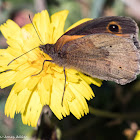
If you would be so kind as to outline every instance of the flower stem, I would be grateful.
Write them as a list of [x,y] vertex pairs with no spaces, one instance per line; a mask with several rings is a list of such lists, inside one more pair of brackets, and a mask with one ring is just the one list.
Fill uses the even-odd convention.
[[97,109],[93,108],[94,107],[89,106],[90,113],[96,116],[105,117],[110,118],[125,119],[140,119],[140,113],[136,112],[132,113],[114,113],[110,112]]

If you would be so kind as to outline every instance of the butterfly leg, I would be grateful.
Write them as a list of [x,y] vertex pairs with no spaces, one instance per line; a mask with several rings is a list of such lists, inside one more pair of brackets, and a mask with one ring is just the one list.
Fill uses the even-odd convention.
[[38,75],[43,71],[45,62],[47,61],[48,62],[53,62],[53,60],[44,60],[43,63],[41,71],[38,73],[31,76],[37,76]]
[[62,101],[61,104],[63,108],[63,106],[64,94],[65,93],[66,85],[66,76],[65,67],[63,67],[64,75],[65,80],[64,83],[64,88],[62,97]]

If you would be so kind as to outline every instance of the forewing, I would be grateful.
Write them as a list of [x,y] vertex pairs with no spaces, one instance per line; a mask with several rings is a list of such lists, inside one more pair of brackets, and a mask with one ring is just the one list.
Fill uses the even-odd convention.
[[88,35],[98,33],[108,33],[108,31],[106,27],[107,27],[109,23],[113,21],[114,22],[115,22],[119,25],[121,26],[121,30],[123,31],[118,33],[125,35],[123,34],[136,34],[138,32],[138,28],[136,23],[135,22],[135,21],[128,17],[114,16],[109,16],[107,17],[103,17],[91,20],[81,24],[70,30],[63,35]]
[[[115,34],[115,35],[124,37],[130,39],[132,39],[134,43],[137,48],[140,48],[139,46],[138,37],[138,32],[139,30],[137,25],[135,21],[128,17],[112,16],[108,17],[103,17],[91,20],[81,24],[70,30],[63,35],[88,35],[102,33],[106,33]],[[118,25],[117,26],[121,27],[120,28],[119,32],[111,32],[108,28],[108,27],[110,23],[114,23]]]
[[94,35],[90,35],[68,42],[64,45],[62,49],[62,53],[63,57],[61,58],[65,67],[68,67],[76,69],[93,77],[99,78],[100,79],[114,81],[119,84],[123,85],[132,81],[137,77],[135,76],[139,73],[140,67],[139,69],[140,63],[140,55],[139,51],[135,45],[134,44],[132,40],[117,36],[109,34],[96,34]]

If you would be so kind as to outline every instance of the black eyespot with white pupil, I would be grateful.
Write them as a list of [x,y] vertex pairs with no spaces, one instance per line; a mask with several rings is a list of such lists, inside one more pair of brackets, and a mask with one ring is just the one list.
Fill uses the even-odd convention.
[[119,28],[118,25],[114,24],[110,24],[109,26],[109,30],[113,32],[119,32]]

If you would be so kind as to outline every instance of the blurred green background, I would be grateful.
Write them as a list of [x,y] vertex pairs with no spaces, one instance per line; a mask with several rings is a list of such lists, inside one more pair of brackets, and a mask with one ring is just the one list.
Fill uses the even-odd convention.
[[[14,119],[7,118],[4,114],[4,108],[6,100],[9,94],[12,87],[9,87],[4,89],[0,89],[0,136],[8,136],[4,139],[10,140],[10,136],[21,136],[20,140],[21,139],[36,139],[55,140],[59,139],[66,140],[126,140],[133,140],[137,130],[139,129],[140,123],[140,76],[138,76],[137,80],[129,84],[122,86],[116,84],[112,82],[108,82],[104,81],[101,88],[91,85],[96,97],[92,100],[88,102],[90,109],[90,113],[79,120],[78,120],[73,116],[71,115],[67,117],[60,121],[53,115],[47,106],[44,108],[48,109],[50,114],[43,112],[39,121],[39,126],[35,128],[30,127],[22,124],[21,118],[20,114],[16,115]],[[70,12],[67,19],[65,29],[77,21],[83,18],[89,17],[93,18],[97,18],[103,16],[128,16],[133,18],[140,25],[140,0],[0,0],[0,24],[4,23],[9,18],[14,20],[21,27],[26,24],[30,22],[28,16],[29,14],[33,15],[37,12],[46,9],[49,11],[50,15],[61,10],[67,9]],[[6,48],[7,46],[4,36],[0,35],[0,48]]]

